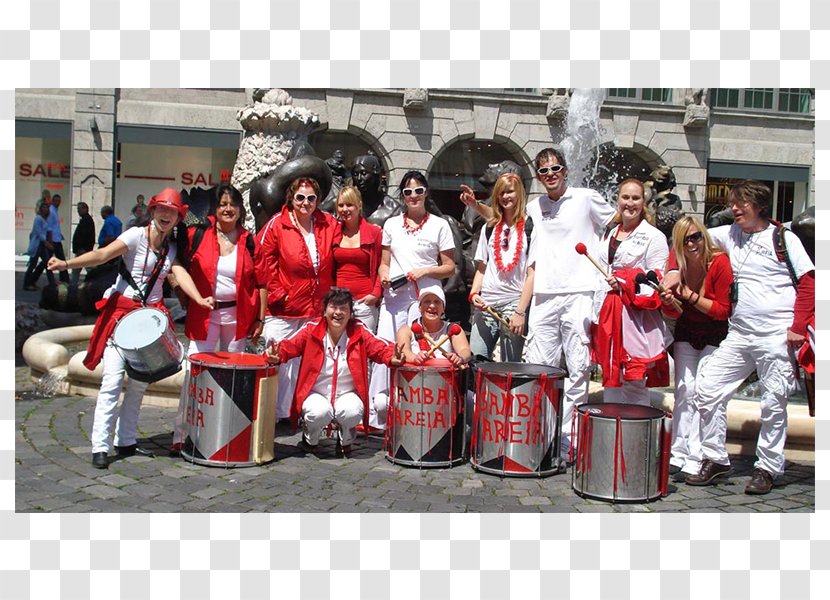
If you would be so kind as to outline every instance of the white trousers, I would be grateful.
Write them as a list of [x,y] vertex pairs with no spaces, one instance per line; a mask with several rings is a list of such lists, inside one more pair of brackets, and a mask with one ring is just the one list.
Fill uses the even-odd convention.
[[[278,391],[276,401],[276,418],[281,419],[289,417],[291,401],[293,396],[299,369],[300,361],[299,357],[280,364],[278,374]],[[288,337],[297,331],[310,320],[306,318],[285,318],[266,316],[263,329],[263,336],[267,346],[274,342],[278,342]]]
[[340,395],[335,401],[333,407],[330,399],[321,394],[312,392],[303,403],[302,410],[303,433],[306,441],[313,446],[318,444],[323,430],[331,421],[336,421],[339,425],[341,445],[350,445],[356,437],[355,428],[361,421],[363,417],[363,403],[354,392],[348,392]]
[[[190,340],[187,350],[187,358],[195,353],[216,351],[225,352],[240,353],[244,352],[247,340],[246,336],[236,341],[236,306],[212,311],[205,340]],[[174,429],[173,444],[183,443],[187,434],[187,429],[184,417],[188,400],[190,371],[189,363],[186,359],[183,366],[185,370],[184,382],[180,395]]]
[[719,347],[701,363],[698,371],[697,396],[699,414],[702,457],[719,464],[729,464],[729,458],[725,447],[727,428],[726,407],[733,394],[744,380],[753,370],[757,373],[762,392],[760,400],[761,424],[756,450],[757,458],[755,467],[761,468],[776,476],[784,473],[784,449],[786,438],[787,417],[786,406],[789,395],[796,387],[793,365],[786,343],[786,331],[769,335],[746,334],[730,331]]
[[148,384],[130,379],[119,408],[118,399],[121,393],[125,370],[125,361],[109,341],[103,353],[103,376],[96,404],[91,434],[92,452],[109,452],[113,444],[110,440],[110,436],[115,429],[114,446],[129,446],[136,443],[137,428],[141,403]]
[[[403,325],[408,324],[409,311],[411,306],[417,302],[413,285],[408,285],[399,291],[394,297],[388,294],[385,295],[381,305],[378,320],[377,336],[385,340],[395,342],[397,332]],[[385,429],[389,398],[389,368],[382,364],[373,364],[369,389],[369,426],[381,429]]]
[[569,374],[564,386],[562,413],[562,453],[569,451],[572,422],[574,407],[585,402],[587,397],[591,363],[590,358],[590,322],[594,295],[590,292],[571,294],[535,294],[530,311],[528,330],[532,334],[528,346],[526,360],[531,363],[560,367],[563,355]]
[[675,391],[674,396],[674,407],[672,415],[672,433],[671,464],[681,468],[683,472],[690,474],[698,474],[701,458],[700,429],[700,418],[696,404],[696,379],[700,364],[716,350],[716,346],[706,346],[699,351],[686,342],[674,342]]
[[358,320],[362,322],[367,329],[375,334],[378,324],[379,308],[376,306],[371,306],[355,300],[354,305],[353,316]]

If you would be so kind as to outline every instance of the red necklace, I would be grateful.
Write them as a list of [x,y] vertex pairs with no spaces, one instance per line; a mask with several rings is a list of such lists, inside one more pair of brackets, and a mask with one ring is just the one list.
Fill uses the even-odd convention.
[[429,217],[430,212],[426,212],[424,217],[419,224],[414,227],[409,226],[406,214],[403,215],[403,219],[402,221],[404,229],[408,235],[413,235],[422,229]]
[[508,272],[514,269],[518,263],[521,255],[523,243],[524,219],[522,219],[516,224],[517,240],[515,252],[513,259],[508,265],[504,265],[502,259],[502,243],[501,236],[506,235],[504,240],[509,246],[509,228],[502,218],[496,228],[496,236],[494,242],[494,256],[497,269],[503,272]]

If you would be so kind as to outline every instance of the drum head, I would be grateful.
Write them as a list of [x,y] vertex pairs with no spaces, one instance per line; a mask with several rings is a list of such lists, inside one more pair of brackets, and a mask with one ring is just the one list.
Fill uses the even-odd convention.
[[618,403],[599,403],[595,404],[584,404],[577,407],[579,413],[588,414],[593,418],[601,418],[616,419],[617,417],[628,420],[650,420],[665,416],[664,411],[649,406]]
[[203,367],[224,367],[245,370],[243,369],[257,370],[265,368],[270,365],[262,355],[256,354],[221,352],[200,352],[187,357],[191,364],[196,364]]
[[124,316],[117,324],[113,336],[113,341],[116,346],[126,350],[133,350],[147,347],[161,337],[169,326],[168,316],[160,310],[153,308],[145,307],[131,312]]
[[565,371],[560,368],[537,364],[510,362],[482,362],[475,365],[476,369],[486,374],[501,374],[505,375],[537,377],[543,375],[561,378],[565,376]]

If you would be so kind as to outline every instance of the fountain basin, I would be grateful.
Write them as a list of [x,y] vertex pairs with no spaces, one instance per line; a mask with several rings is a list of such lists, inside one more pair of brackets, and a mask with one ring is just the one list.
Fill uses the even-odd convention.
[[[71,356],[64,344],[71,344],[79,342],[88,342],[91,336],[93,325],[83,325],[48,330],[32,335],[25,343],[22,350],[23,358],[29,367],[33,382],[39,382],[43,376],[48,374],[60,381],[55,388],[55,392],[61,394],[77,394],[92,397],[97,396],[103,374],[102,362],[92,372],[82,364],[87,351],[80,351]],[[149,385],[142,403],[162,407],[177,407],[181,390],[184,383],[184,368],[176,374]]]

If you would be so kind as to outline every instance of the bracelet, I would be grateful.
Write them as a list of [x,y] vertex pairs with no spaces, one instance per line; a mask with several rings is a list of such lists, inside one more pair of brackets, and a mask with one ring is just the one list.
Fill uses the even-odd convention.
[[526,316],[526,310],[525,312],[521,312],[517,310],[515,310],[514,313],[514,315],[516,315],[524,317]]
[[68,261],[64,259],[65,266],[65,270],[69,270]]
[[261,319],[256,319],[252,322],[257,323],[263,323],[265,322]]
[[693,303],[692,301],[689,306],[693,306],[697,305],[697,304],[700,299],[700,295],[696,293],[695,292],[696,298]]
[[473,302],[473,296],[480,294],[477,292],[470,292],[469,296],[468,297],[468,302],[471,303]]

